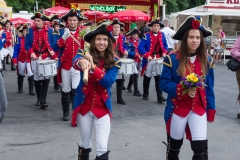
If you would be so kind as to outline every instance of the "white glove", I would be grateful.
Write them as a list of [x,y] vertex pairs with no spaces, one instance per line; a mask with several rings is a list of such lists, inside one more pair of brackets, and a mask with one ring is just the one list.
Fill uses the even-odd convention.
[[66,39],[70,36],[70,32],[68,28],[66,28],[64,29],[64,33],[62,37],[66,42]]

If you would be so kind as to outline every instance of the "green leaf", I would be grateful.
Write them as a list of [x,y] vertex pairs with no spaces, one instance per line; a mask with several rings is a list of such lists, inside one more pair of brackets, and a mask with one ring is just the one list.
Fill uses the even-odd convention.
[[182,92],[182,96],[186,94],[188,91],[188,89],[184,89]]

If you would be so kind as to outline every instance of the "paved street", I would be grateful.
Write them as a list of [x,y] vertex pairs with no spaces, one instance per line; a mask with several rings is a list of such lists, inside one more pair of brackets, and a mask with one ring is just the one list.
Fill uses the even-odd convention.
[[[60,94],[53,91],[53,80],[50,84],[47,100],[49,107],[46,111],[35,106],[36,96],[32,96],[28,95],[27,77],[25,78],[24,85],[24,93],[21,94],[17,93],[17,77],[15,71],[6,71],[4,74],[5,85],[9,104],[3,122],[0,126],[0,160],[77,160],[77,144],[79,141],[79,133],[78,128],[71,128],[70,122],[64,122],[61,120],[62,112],[60,101]],[[126,106],[116,104],[116,89],[114,84],[112,88],[113,104],[113,116],[111,132],[109,142],[110,156],[110,160],[164,160],[165,156],[166,146],[161,142],[166,140],[165,126],[163,118],[163,114],[165,105],[156,103],[156,94],[154,86],[154,79],[152,79],[150,100],[145,101],[138,97],[135,97],[125,91],[123,97],[127,104]],[[215,68],[215,89],[217,109],[217,114],[215,122],[208,125],[209,151],[209,160],[239,160],[240,154],[239,150],[240,132],[240,121],[236,117],[239,106],[235,106],[238,91],[236,82],[235,73],[227,70],[227,67],[223,64],[218,64]],[[185,139],[180,155],[180,160],[190,160],[193,152],[190,148],[189,142]],[[93,145],[90,160],[95,159],[95,134],[93,134]],[[142,76],[139,81],[140,92],[142,90]],[[126,77],[125,85],[127,85],[128,77]],[[10,66],[7,64],[8,70],[10,70]]]

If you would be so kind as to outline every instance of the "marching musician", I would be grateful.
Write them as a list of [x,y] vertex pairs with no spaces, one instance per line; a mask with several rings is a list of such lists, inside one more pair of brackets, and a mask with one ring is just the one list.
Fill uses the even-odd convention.
[[54,52],[51,46],[50,41],[49,35],[51,34],[49,28],[43,24],[46,21],[51,21],[48,17],[43,14],[39,12],[36,12],[33,17],[30,18],[35,21],[35,26],[29,29],[25,39],[25,48],[32,60],[31,61],[32,69],[34,77],[34,83],[37,96],[37,100],[36,105],[41,107],[41,109],[44,109],[49,106],[46,102],[47,93],[50,80],[50,77],[42,77],[38,76],[37,63],[42,60],[48,59],[52,59],[57,60],[57,56]]
[[[3,27],[3,23],[2,20],[4,19],[1,15],[0,18],[0,49],[1,51],[6,40],[6,36],[4,31],[2,27]],[[0,62],[1,60],[0,65],[0,71],[3,77],[3,75],[2,71],[5,67],[4,54],[3,56],[1,52],[0,54]]]
[[[166,159],[173,160],[179,159],[179,155],[180,149],[183,143],[184,133],[186,133],[186,137],[190,142],[193,153],[192,160],[208,160],[208,151],[207,128],[207,122],[213,122],[216,115],[214,89],[214,65],[212,57],[206,54],[205,43],[204,38],[212,35],[212,31],[208,30],[202,25],[201,17],[190,15],[183,22],[173,36],[173,39],[182,41],[178,51],[167,56],[163,62],[163,71],[160,80],[160,86],[164,92],[168,93],[167,104],[164,118],[166,123],[167,137],[168,141]],[[193,88],[191,87],[187,88],[182,85],[187,83],[184,79],[192,73],[196,74],[195,81],[203,85],[196,85],[199,87]],[[207,85],[205,86],[201,83],[203,82]],[[180,83],[181,79],[185,81]],[[186,94],[182,93],[186,90]]]
[[164,33],[160,31],[160,27],[161,27],[165,26],[161,23],[159,18],[157,18],[147,25],[153,29],[149,32],[144,35],[138,47],[139,53],[143,55],[141,76],[142,75],[144,75],[143,82],[143,99],[148,101],[149,97],[149,88],[152,75],[153,77],[154,75],[155,83],[155,87],[157,94],[157,99],[158,103],[162,103],[166,101],[166,100],[162,95],[162,91],[159,87],[159,83],[160,75],[158,75],[157,76],[155,64],[156,66],[156,62],[155,60],[162,57],[165,57],[167,52],[168,52],[168,47],[166,39]]
[[[63,35],[63,31],[64,25],[60,22],[62,21],[58,15],[53,15],[50,19],[50,20],[52,23],[52,29],[51,33],[52,33],[50,37],[51,38],[51,42],[50,42],[52,47],[53,47],[53,43],[54,43],[61,38],[62,33]],[[54,85],[54,89],[56,92],[60,91],[60,87],[57,81],[57,75],[55,75],[54,77],[53,75]],[[56,52],[57,56],[59,56],[59,52],[60,51]]]
[[81,27],[80,29],[78,26],[78,22],[83,20],[84,19],[77,10],[73,9],[70,9],[69,12],[62,16],[62,19],[67,23],[68,27],[69,28],[65,28],[63,35],[62,33],[60,39],[56,41],[53,45],[54,51],[57,52],[60,50],[58,66],[58,82],[63,84],[62,85],[62,89],[61,93],[62,95],[61,100],[63,112],[63,121],[68,121],[69,119],[69,109],[70,97],[70,93],[72,93],[73,98],[72,103],[74,102],[74,98],[77,86],[78,86],[80,78],[80,74],[78,70],[75,70],[72,66],[72,61],[75,56],[76,56],[78,49],[83,49],[84,46],[81,45],[81,41],[83,41],[80,36]]
[[5,56],[6,62],[6,64],[9,64],[9,55],[11,58],[11,71],[17,70],[16,69],[16,68],[13,63],[12,58],[14,50],[14,36],[12,32],[12,23],[7,19],[4,24],[5,29],[4,29],[6,36],[6,43],[4,45],[4,49],[5,47],[8,51],[9,49],[9,54],[6,58]]
[[[91,147],[92,127],[94,126],[96,130],[96,160],[109,160],[108,141],[110,133],[112,112],[111,87],[115,81],[121,64],[120,60],[116,56],[112,47],[115,39],[111,33],[112,29],[111,25],[107,26],[107,23],[101,23],[95,30],[91,31],[84,36],[84,40],[90,44],[90,48],[89,53],[85,53],[83,56],[82,53],[78,53],[74,59],[73,64],[74,68],[80,71],[81,79],[77,89],[77,92],[74,105],[74,111],[72,115],[72,124],[74,125],[76,121],[80,132],[80,139],[78,155],[78,160],[89,160],[89,152],[91,152]],[[84,73],[82,72],[87,72],[88,82],[84,83],[83,81]]]
[[[128,55],[128,53],[125,47],[124,43],[126,39],[125,36],[120,33],[120,28],[124,26],[124,24],[120,22],[118,18],[116,18],[112,21],[111,25],[113,26],[113,30],[112,33],[117,42],[114,43],[114,47],[116,54],[117,52],[117,56],[121,58],[125,56],[126,58]],[[118,74],[117,77],[116,81],[117,99],[117,103],[124,105],[126,105],[126,103],[122,98],[122,90],[123,90],[127,89],[124,86],[124,76],[122,74]]]
[[128,58],[134,59],[135,63],[135,67],[134,74],[132,75],[130,75],[129,82],[127,88],[128,92],[132,93],[132,89],[131,88],[133,84],[134,88],[133,95],[141,97],[142,95],[138,89],[138,68],[141,58],[139,53],[138,52],[138,46],[141,40],[138,37],[138,30],[135,28],[133,28],[126,33],[126,37],[129,36],[130,38],[124,43],[125,45],[125,47],[128,51]]
[[17,27],[18,32],[20,33],[14,46],[14,50],[13,59],[14,66],[17,66],[17,71],[18,79],[17,77],[18,87],[18,91],[19,93],[23,93],[23,83],[25,75],[26,72],[28,76],[29,94],[30,95],[35,95],[34,88],[34,80],[33,73],[31,67],[30,61],[30,57],[26,50],[25,49],[25,38],[29,28],[28,24],[22,24]]

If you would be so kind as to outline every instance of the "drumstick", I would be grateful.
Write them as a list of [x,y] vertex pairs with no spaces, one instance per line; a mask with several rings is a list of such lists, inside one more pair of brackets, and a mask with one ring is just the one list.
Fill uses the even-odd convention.
[[82,46],[80,44],[74,36],[70,34],[70,35],[75,42],[80,46]]
[[86,83],[88,82],[88,71],[90,70],[86,69],[84,71],[83,78],[83,82]]

